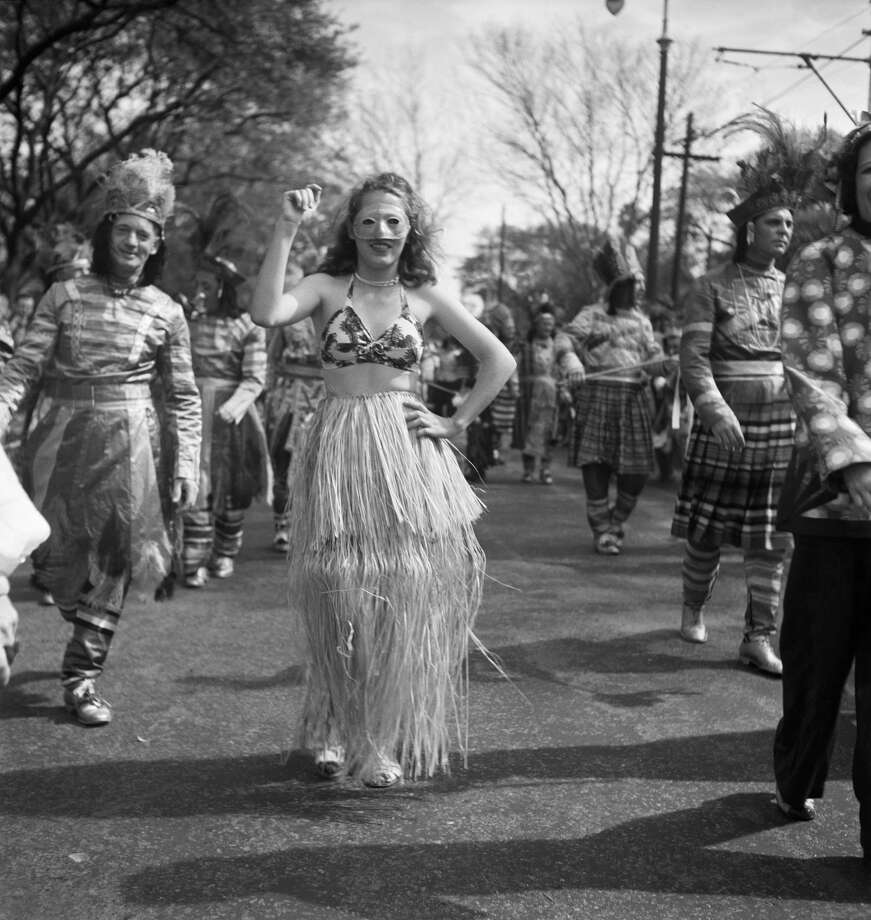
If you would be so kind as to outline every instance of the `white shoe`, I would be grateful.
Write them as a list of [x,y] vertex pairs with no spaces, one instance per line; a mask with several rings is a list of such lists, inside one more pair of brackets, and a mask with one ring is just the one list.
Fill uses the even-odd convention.
[[688,642],[700,644],[706,642],[708,637],[708,632],[703,620],[703,608],[684,604],[682,608],[682,619],[680,631],[681,638]]
[[210,572],[214,577],[222,579],[230,577],[234,571],[234,562],[233,558],[226,556],[216,556],[212,561],[209,567]]
[[754,667],[764,672],[781,677],[783,669],[782,662],[773,649],[768,634],[759,636],[745,637],[739,648],[739,661],[743,664]]
[[209,579],[209,573],[206,567],[199,567],[196,571],[185,576],[184,581],[186,587],[191,588],[203,588]]

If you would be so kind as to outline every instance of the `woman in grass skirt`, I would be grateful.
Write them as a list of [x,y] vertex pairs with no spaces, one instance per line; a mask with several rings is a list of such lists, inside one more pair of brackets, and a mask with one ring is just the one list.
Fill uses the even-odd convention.
[[[289,597],[308,641],[309,673],[300,737],[325,778],[349,773],[376,789],[447,768],[452,732],[464,743],[464,671],[468,642],[481,597],[484,557],[472,528],[483,507],[465,479],[447,440],[460,434],[494,398],[514,369],[514,359],[503,345],[436,282],[425,205],[402,177],[387,172],[366,181],[352,193],[337,235],[318,272],[282,294],[287,261],[299,224],[321,199],[316,185],[287,192],[257,283],[251,313],[257,322],[270,326],[297,322],[311,315],[318,333],[327,396],[316,411],[306,441],[292,462],[289,533]],[[429,411],[419,396],[419,363],[423,348],[422,325],[430,318],[472,352],[479,363],[475,386],[456,413],[446,419]]]

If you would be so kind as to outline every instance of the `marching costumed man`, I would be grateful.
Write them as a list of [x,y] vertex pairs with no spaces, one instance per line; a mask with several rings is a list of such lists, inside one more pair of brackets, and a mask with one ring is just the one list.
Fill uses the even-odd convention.
[[[642,272],[633,248],[622,240],[610,237],[593,258],[594,267],[606,286],[604,302],[585,306],[564,330],[572,340],[588,379],[575,389],[575,420],[569,457],[571,464],[581,468],[586,496],[586,515],[593,537],[593,551],[605,555],[619,555],[623,549],[626,524],[654,467],[651,414],[647,390],[650,373],[663,373],[675,362],[667,359],[655,337],[649,318],[639,309]],[[616,478],[616,496],[610,500],[611,478]]]
[[783,667],[773,646],[785,559],[790,543],[789,535],[776,530],[776,507],[793,444],[794,417],[786,388],[780,350],[780,321],[784,276],[774,263],[788,252],[793,231],[793,212],[802,201],[803,189],[815,181],[820,162],[815,148],[802,149],[792,134],[769,112],[754,127],[770,144],[751,162],[741,162],[743,199],[727,213],[736,228],[737,240],[732,260],[697,281],[686,298],[680,352],[681,378],[695,411],[671,533],[686,540],[682,570],[683,602],[680,634],[684,641],[702,643],[708,638],[703,612],[717,581],[722,546],[734,546],[743,553],[747,597],[743,620],[743,636],[738,653],[740,662],[777,677]]
[[264,415],[274,476],[273,491],[273,548],[279,552],[287,552],[289,544],[289,482],[293,456],[302,444],[305,431],[325,393],[320,362],[319,344],[311,319],[296,324],[281,326],[271,331],[267,352],[267,383],[264,404]]
[[254,403],[262,392],[266,377],[265,331],[254,323],[239,301],[239,289],[245,278],[228,256],[230,228],[244,222],[241,208],[229,194],[218,196],[205,220],[199,223],[193,247],[197,252],[194,276],[188,293],[191,346],[194,374],[202,398],[203,422],[199,486],[196,506],[184,513],[182,560],[186,587],[202,588],[210,576],[224,579],[231,575],[242,544],[245,511],[256,497],[271,494],[271,469],[265,431]]
[[[188,331],[182,307],[155,286],[164,257],[163,228],[173,209],[172,164],[164,154],[147,149],[112,167],[105,180],[102,216],[93,236],[93,258],[90,274],[52,285],[40,302],[28,331],[0,377],[0,433],[5,429],[15,408],[44,377],[49,407],[28,437],[21,459],[25,487],[51,526],[51,535],[40,551],[40,574],[73,631],[60,665],[65,705],[84,725],[102,725],[111,720],[111,705],[97,692],[95,681],[101,675],[128,593],[134,586],[149,594],[170,572],[171,550],[163,511],[170,501],[184,509],[196,499],[201,420],[200,400],[192,372]],[[173,470],[161,463],[160,440],[151,384],[160,381],[176,445]]]

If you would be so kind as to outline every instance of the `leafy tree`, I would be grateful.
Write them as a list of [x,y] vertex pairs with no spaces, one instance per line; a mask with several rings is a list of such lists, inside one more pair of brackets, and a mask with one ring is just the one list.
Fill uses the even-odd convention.
[[[482,77],[497,108],[489,127],[493,165],[515,194],[524,197],[545,216],[553,234],[552,240],[580,284],[591,285],[590,256],[607,231],[620,230],[628,237],[643,240],[652,183],[652,154],[658,62],[654,47],[617,40],[603,32],[591,32],[580,24],[561,32],[538,36],[519,29],[493,29],[474,39],[471,66]],[[710,94],[702,81],[703,51],[697,46],[679,45],[672,49],[668,81],[666,138],[674,137],[692,104],[699,107]],[[679,165],[666,161],[664,187],[677,189]]]
[[321,148],[320,129],[338,108],[344,77],[354,63],[345,42],[346,30],[321,8],[321,0],[176,0],[5,0],[0,36],[0,254],[5,289],[12,290],[31,256],[33,231],[58,218],[86,224],[99,175],[114,160],[146,145],[165,150],[174,160],[180,198],[203,210],[218,188],[243,192],[257,212],[267,195],[271,214],[275,186],[308,178]]

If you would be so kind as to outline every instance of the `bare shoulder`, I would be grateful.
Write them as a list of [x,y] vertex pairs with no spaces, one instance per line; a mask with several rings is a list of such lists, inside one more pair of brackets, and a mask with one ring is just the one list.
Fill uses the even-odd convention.
[[464,309],[459,299],[444,286],[436,282],[408,289],[407,294],[409,305],[417,317],[423,322],[432,317],[438,317],[446,312],[463,311]]

